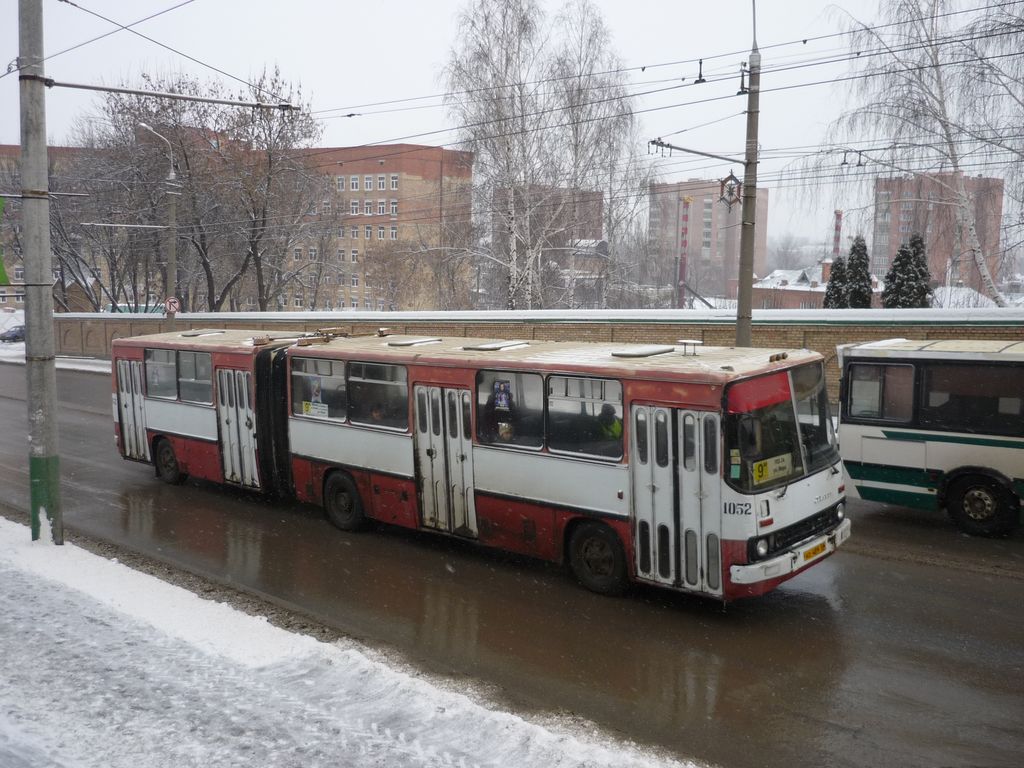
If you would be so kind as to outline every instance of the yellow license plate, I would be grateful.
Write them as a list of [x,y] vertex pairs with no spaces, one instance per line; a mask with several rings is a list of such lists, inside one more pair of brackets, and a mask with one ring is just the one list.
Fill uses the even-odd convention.
[[806,561],[810,560],[824,552],[826,548],[826,544],[824,541],[804,552],[803,559]]

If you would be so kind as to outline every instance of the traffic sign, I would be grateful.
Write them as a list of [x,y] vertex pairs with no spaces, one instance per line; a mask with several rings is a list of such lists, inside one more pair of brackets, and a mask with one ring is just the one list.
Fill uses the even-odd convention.
[[171,296],[165,300],[165,309],[167,314],[177,314],[180,310],[180,300],[176,297]]

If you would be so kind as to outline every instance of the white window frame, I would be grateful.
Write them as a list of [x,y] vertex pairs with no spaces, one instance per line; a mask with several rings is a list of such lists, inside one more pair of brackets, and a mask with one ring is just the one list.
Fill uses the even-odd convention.
[[399,174],[391,174],[390,179],[390,189],[395,190],[399,189]]

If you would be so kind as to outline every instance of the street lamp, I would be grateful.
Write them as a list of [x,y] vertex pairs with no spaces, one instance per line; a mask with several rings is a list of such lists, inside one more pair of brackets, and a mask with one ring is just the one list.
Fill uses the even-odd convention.
[[176,177],[173,158],[173,148],[169,140],[145,122],[139,122],[139,127],[158,137],[167,144],[170,167],[167,182],[170,188],[168,192],[168,226],[165,245],[166,251],[166,270],[165,291],[168,298],[177,296],[178,290],[177,262],[176,257],[176,199],[177,193],[173,190],[176,185]]

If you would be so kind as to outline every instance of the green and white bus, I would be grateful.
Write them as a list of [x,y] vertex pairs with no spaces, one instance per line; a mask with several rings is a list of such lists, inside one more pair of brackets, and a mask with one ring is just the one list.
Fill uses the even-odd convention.
[[837,348],[841,376],[839,441],[847,478],[847,493],[862,499],[924,509],[945,509],[959,528],[973,535],[999,536],[1009,533],[1020,523],[1024,484],[1024,341],[989,340],[927,341],[893,339],[869,343],[841,345]]

